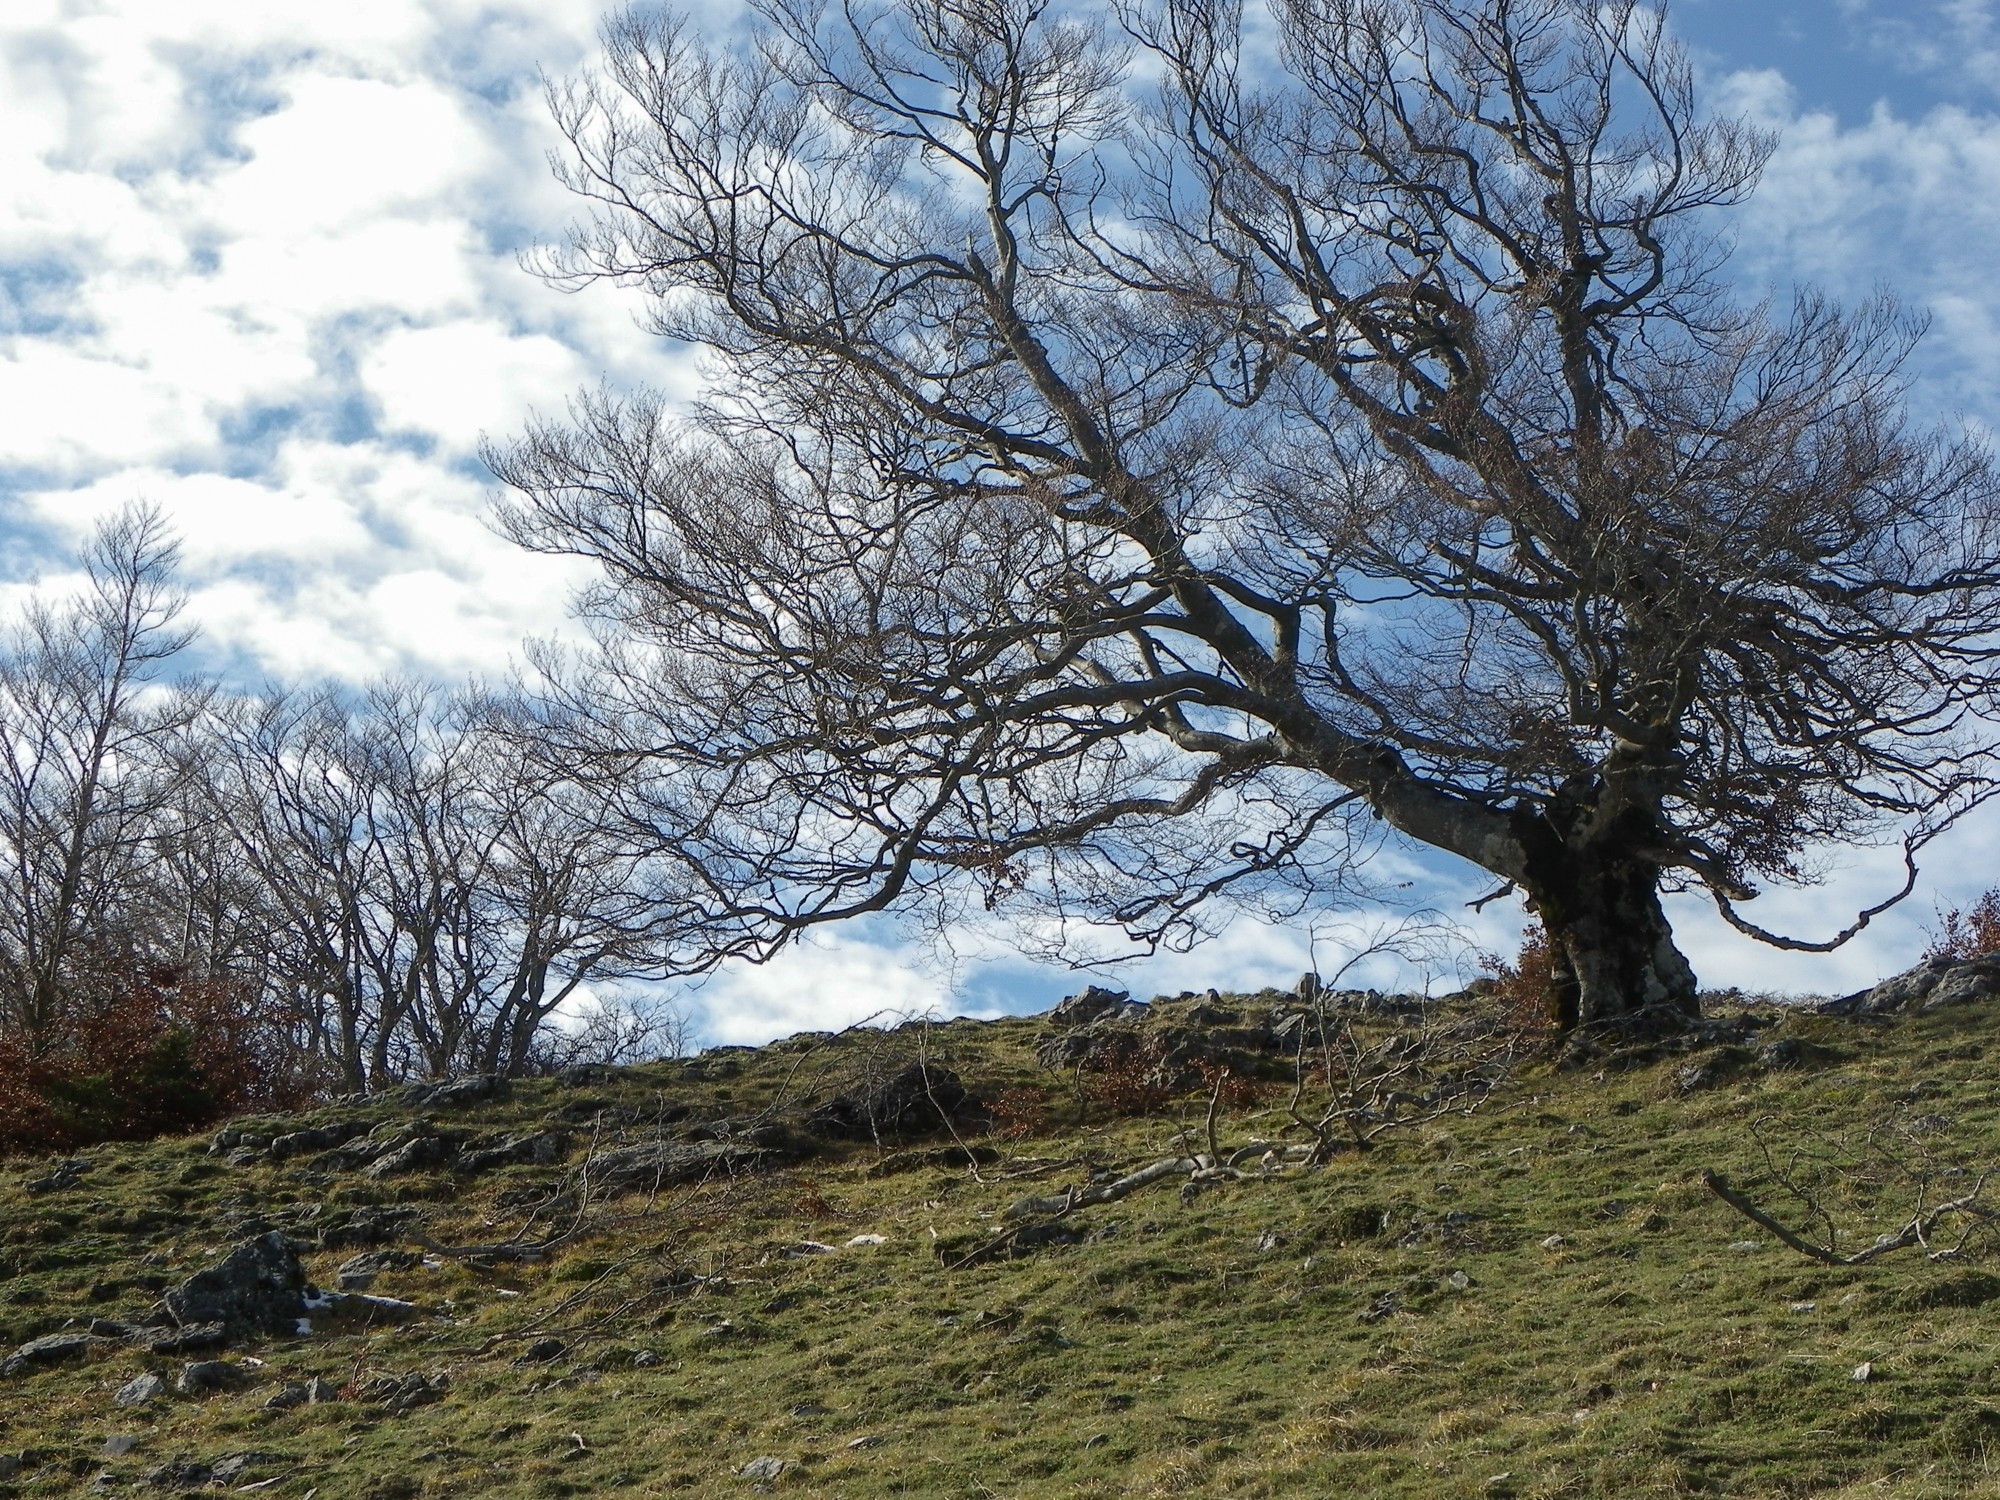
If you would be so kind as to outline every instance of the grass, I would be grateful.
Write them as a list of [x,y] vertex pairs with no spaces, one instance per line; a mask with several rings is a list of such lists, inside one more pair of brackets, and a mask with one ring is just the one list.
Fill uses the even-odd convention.
[[[749,1494],[745,1463],[784,1460],[771,1489],[796,1496],[1896,1496],[2000,1495],[2000,1304],[1970,1272],[1905,1253],[1862,1268],[1820,1266],[1779,1247],[1705,1193],[1698,1173],[1712,1166],[1777,1206],[1753,1129],[1784,1150],[1923,1111],[1926,1150],[2000,1162],[2000,1100],[1988,1061],[1992,1017],[1969,1009],[1878,1028],[1789,1014],[1765,1034],[1801,1040],[1806,1065],[1770,1074],[1745,1065],[1701,1093],[1678,1095],[1680,1058],[1570,1072],[1530,1063],[1483,1113],[1420,1129],[1319,1169],[1216,1187],[1183,1203],[1169,1184],[1087,1212],[1088,1241],[956,1270],[935,1248],[977,1242],[1014,1198],[1164,1155],[1198,1101],[1151,1118],[1075,1121],[1071,1092],[1032,1063],[1036,1021],[966,1023],[633,1070],[578,1087],[540,1080],[448,1123],[498,1131],[560,1118],[583,1137],[642,1132],[671,1105],[705,1119],[829,1089],[872,1048],[925,1046],[981,1093],[1037,1105],[1053,1121],[974,1174],[947,1152],[885,1160],[873,1145],[838,1148],[781,1171],[598,1205],[586,1234],[541,1265],[451,1263],[385,1275],[374,1290],[417,1302],[424,1315],[401,1328],[332,1328],[231,1353],[263,1360],[250,1390],[120,1411],[111,1394],[145,1367],[172,1374],[180,1363],[119,1347],[0,1383],[0,1452],[24,1460],[0,1496],[68,1495],[97,1481],[136,1482],[168,1461],[255,1454],[237,1481],[278,1497]],[[99,1315],[127,1315],[247,1234],[373,1203],[418,1203],[435,1241],[501,1240],[559,1169],[516,1167],[466,1182],[439,1173],[378,1182],[290,1163],[232,1169],[206,1154],[206,1138],[99,1149],[78,1187],[33,1197],[24,1188],[48,1163],[0,1165],[0,1335],[14,1343]],[[398,1415],[356,1399],[273,1412],[262,1404],[281,1383],[318,1376],[346,1388],[409,1371],[450,1377],[445,1399]],[[1860,1243],[1896,1222],[1898,1184],[1854,1171],[1828,1179],[1836,1218]],[[1278,1129],[1283,1091],[1223,1118],[1232,1141]],[[314,1253],[310,1269],[328,1284],[344,1249]],[[1006,1176],[1031,1158],[1061,1164],[1035,1179]],[[798,1255],[866,1233],[887,1243]],[[113,1435],[136,1437],[132,1452],[105,1456]]]

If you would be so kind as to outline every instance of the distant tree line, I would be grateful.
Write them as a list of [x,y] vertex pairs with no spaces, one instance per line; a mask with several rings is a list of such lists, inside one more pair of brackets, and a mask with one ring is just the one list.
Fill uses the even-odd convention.
[[600,795],[548,759],[521,694],[386,680],[353,692],[324,686],[232,694],[181,669],[189,643],[174,538],[156,509],[131,507],[101,525],[82,554],[82,584],[67,599],[34,598],[0,646],[0,1135],[0,1141],[51,1146],[199,1123],[219,1112],[470,1070],[519,1074],[583,1056],[613,1057],[678,1045],[672,1014],[594,998],[589,986],[643,969],[669,907],[595,811]]

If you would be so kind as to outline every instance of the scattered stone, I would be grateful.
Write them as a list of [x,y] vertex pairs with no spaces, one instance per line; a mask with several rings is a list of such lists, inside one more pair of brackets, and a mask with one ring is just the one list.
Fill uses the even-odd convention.
[[1759,1049],[1755,1059],[1757,1066],[1766,1071],[1783,1071],[1797,1068],[1804,1062],[1804,1046],[1797,1038],[1776,1039]]
[[1873,1371],[1872,1362],[1863,1362],[1854,1368],[1851,1373],[1850,1378],[1854,1383],[1867,1383],[1872,1379]]
[[635,1367],[649,1367],[657,1365],[663,1361],[657,1352],[649,1350],[642,1350],[633,1356],[632,1363]]
[[287,1384],[263,1403],[268,1410],[286,1410],[305,1405],[330,1403],[339,1399],[338,1389],[330,1383],[316,1376],[306,1381]]
[[336,1270],[336,1284],[341,1291],[366,1291],[380,1273],[414,1269],[423,1263],[423,1256],[416,1252],[393,1249],[368,1251],[349,1258]]
[[514,1362],[518,1365],[548,1363],[561,1357],[567,1350],[567,1346],[561,1339],[550,1337],[538,1340],[530,1344]]
[[1280,1248],[1285,1242],[1283,1237],[1273,1230],[1267,1230],[1259,1234],[1254,1243],[1254,1247],[1257,1251],[1267,1253]]
[[1474,1284],[1472,1278],[1461,1269],[1453,1269],[1444,1279],[1445,1285],[1455,1291],[1464,1292],[1469,1290]]
[[460,1155],[454,1169],[463,1174],[473,1174],[508,1166],[527,1164],[550,1167],[560,1161],[567,1148],[567,1139],[557,1131],[541,1131],[511,1139],[498,1146],[466,1152]]
[[1567,1242],[1564,1236],[1559,1233],[1555,1233],[1546,1237],[1540,1242],[1541,1248],[1552,1251],[1564,1248]]
[[37,1368],[82,1356],[93,1348],[102,1346],[108,1341],[86,1332],[61,1332],[34,1339],[18,1347],[13,1354],[0,1363],[0,1376],[12,1376]]
[[1794,1314],[1809,1314],[1816,1313],[1819,1305],[1814,1301],[1796,1301],[1789,1304],[1789,1311]]
[[176,1324],[184,1327],[220,1323],[231,1338],[271,1332],[292,1333],[303,1312],[307,1283],[296,1245],[283,1232],[274,1230],[235,1247],[218,1264],[199,1273],[164,1296],[163,1305]]
[[1677,1069],[1674,1078],[1675,1092],[1686,1095],[1712,1087],[1719,1079],[1719,1071],[1713,1064],[1706,1062],[1690,1062]]
[[1295,987],[1294,992],[1300,1001],[1310,1005],[1322,994],[1323,986],[1320,975],[1315,971],[1308,971],[1302,974]]
[[790,1415],[795,1419],[806,1419],[830,1415],[833,1409],[815,1402],[799,1403],[790,1409]]
[[848,1450],[865,1450],[880,1446],[885,1440],[883,1436],[870,1434],[858,1437],[851,1440],[844,1445]]
[[24,1467],[23,1461],[17,1455],[7,1454],[0,1454],[0,1481],[9,1480],[18,1477]]
[[888,1243],[888,1237],[878,1233],[865,1233],[855,1235],[845,1242],[846,1248],[862,1248],[878,1246]]
[[1733,1253],[1751,1253],[1761,1251],[1764,1247],[1762,1242],[1755,1240],[1743,1240],[1730,1243],[1728,1249]]
[[30,1195],[40,1195],[67,1190],[77,1185],[93,1165],[87,1158],[74,1158],[60,1161],[53,1171],[45,1176],[28,1181],[24,1186]]
[[1359,1320],[1365,1322],[1374,1322],[1390,1316],[1401,1310],[1402,1300],[1400,1292],[1392,1290],[1380,1295],[1371,1306],[1358,1314]]
[[212,1482],[219,1485],[232,1485],[249,1471],[282,1466],[292,1461],[283,1455],[254,1451],[248,1451],[227,1456],[215,1461],[212,1472]]
[[739,1477],[760,1483],[774,1482],[793,1466],[789,1461],[780,1458],[767,1456],[750,1460],[736,1471]]
[[391,1414],[399,1414],[443,1399],[449,1388],[449,1377],[442,1373],[428,1377],[414,1372],[400,1377],[384,1376],[368,1382],[358,1393],[360,1400],[385,1407]]
[[112,1458],[128,1456],[139,1448],[143,1440],[140,1434],[114,1434],[106,1439],[99,1451],[99,1457]]
[[803,1241],[780,1248],[779,1255],[784,1258],[807,1258],[835,1253],[835,1247],[821,1242]]
[[143,1405],[163,1395],[166,1390],[166,1381],[157,1373],[145,1372],[131,1379],[117,1391],[114,1397],[115,1404],[120,1407],[133,1407]]
[[176,1389],[184,1394],[201,1396],[242,1388],[253,1381],[252,1371],[243,1366],[229,1361],[211,1360],[193,1362],[185,1365],[176,1381]]

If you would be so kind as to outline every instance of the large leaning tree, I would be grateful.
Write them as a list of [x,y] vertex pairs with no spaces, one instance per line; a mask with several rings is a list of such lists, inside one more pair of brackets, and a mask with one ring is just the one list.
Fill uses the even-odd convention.
[[1814,849],[1871,838],[1918,848],[1990,789],[2000,597],[2000,504],[1986,451],[1905,417],[1902,367],[1918,329],[1886,303],[1846,311],[1806,294],[1781,311],[1737,300],[1723,282],[1728,210],[1749,195],[1773,142],[1738,120],[1704,118],[1660,7],[1612,0],[1125,0],[1112,11],[1045,0],[759,0],[746,33],[704,41],[687,20],[634,11],[611,21],[604,71],[553,90],[566,184],[591,204],[549,274],[635,286],[654,332],[705,350],[706,403],[680,418],[661,397],[594,395],[490,454],[522,542],[599,560],[600,653],[572,677],[564,732],[630,826],[655,828],[713,942],[749,946],[954,880],[996,898],[1024,889],[1157,937],[1230,886],[1358,879],[1375,826],[1458,856],[1523,892],[1550,934],[1563,1024],[1693,1013],[1697,981],[1673,940],[1661,893],[1701,887],[1739,928],[1800,948],[1739,914],[1761,884],[1811,879]]

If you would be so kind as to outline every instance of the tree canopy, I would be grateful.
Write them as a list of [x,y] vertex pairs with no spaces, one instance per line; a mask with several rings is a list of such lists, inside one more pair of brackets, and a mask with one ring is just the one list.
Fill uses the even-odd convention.
[[589,210],[543,270],[566,285],[607,278],[636,288],[653,332],[705,350],[708,396],[690,415],[651,395],[592,394],[490,455],[520,541],[604,565],[586,607],[603,628],[550,733],[601,774],[608,806],[681,869],[692,963],[940,888],[1040,898],[1159,940],[1227,889],[1361,890],[1383,824],[1521,889],[1549,931],[1561,1022],[1692,1012],[1696,983],[1662,912],[1662,890],[1702,888],[1733,923],[1778,942],[1739,912],[1762,885],[1808,880],[1824,844],[1891,838],[1912,852],[1991,790],[2000,517],[1986,449],[1906,415],[1904,364],[1920,325],[1886,300],[1847,310],[1809,292],[1775,310],[1726,284],[1727,211],[1750,194],[1774,142],[1740,121],[1704,116],[1663,8],[1621,0],[1194,0],[1085,9],[1032,0],[759,1],[749,34],[708,42],[684,18],[636,9],[610,21],[604,69],[550,91],[568,150],[558,170]]

